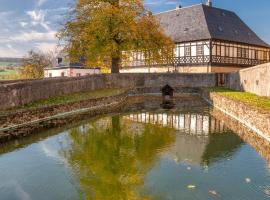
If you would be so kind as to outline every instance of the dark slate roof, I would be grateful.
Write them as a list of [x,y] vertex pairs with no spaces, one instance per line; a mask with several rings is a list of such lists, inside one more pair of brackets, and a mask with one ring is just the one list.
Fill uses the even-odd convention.
[[203,4],[199,4],[193,6],[181,8],[157,14],[156,16],[167,35],[171,37],[175,43],[181,42],[201,40],[208,39],[217,39],[236,42],[266,47],[270,46],[261,39],[233,12],[226,10],[208,6]]

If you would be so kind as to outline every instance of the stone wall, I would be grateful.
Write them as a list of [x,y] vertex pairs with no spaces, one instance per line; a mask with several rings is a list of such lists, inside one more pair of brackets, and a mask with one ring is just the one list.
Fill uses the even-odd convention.
[[265,63],[267,64],[264,64],[249,68],[241,70],[238,72],[226,74],[225,82],[225,86],[232,89],[254,93],[261,96],[270,96],[270,63]]
[[214,108],[210,110],[211,116],[227,125],[225,126],[235,133],[244,141],[252,146],[266,161],[270,169],[270,148],[269,141],[268,141],[261,137],[256,133],[251,130],[238,121],[232,118],[221,111],[217,109]]
[[121,73],[164,73],[169,72],[188,73],[226,73],[235,72],[240,70],[244,68],[243,67],[231,66],[225,65],[227,66],[219,66],[201,65],[197,65],[195,66],[176,66],[178,67],[170,66],[165,66],[167,67],[161,66],[159,67],[157,66],[149,68],[150,67],[127,67],[120,70]]
[[48,79],[7,82],[0,82],[0,109],[2,109],[19,106],[35,101],[55,96],[79,92],[108,88],[124,88],[147,87],[161,87],[167,84],[169,84],[174,87],[211,87],[216,85],[216,74],[179,74],[168,73],[164,74],[105,74],[71,78],[58,78]]
[[213,92],[213,93],[203,89],[202,91],[201,89],[201,96],[209,103],[214,107],[218,109],[229,116],[238,121],[243,125],[247,127],[258,134],[261,137],[265,139],[269,142],[270,142],[270,113],[254,108],[243,103],[242,102],[236,101]]

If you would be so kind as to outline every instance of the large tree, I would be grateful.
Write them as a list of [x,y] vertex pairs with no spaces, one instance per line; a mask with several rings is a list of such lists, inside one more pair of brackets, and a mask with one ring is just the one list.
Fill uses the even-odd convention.
[[50,53],[45,54],[41,52],[36,52],[32,50],[30,51],[29,51],[27,56],[23,58],[22,66],[20,70],[20,78],[25,79],[33,79],[44,78],[44,69],[45,67],[49,67],[52,65],[53,59],[53,55],[54,54]]
[[165,35],[164,31],[160,28],[159,23],[151,13],[144,8],[143,0],[78,0],[76,4],[70,13],[69,17],[63,28],[58,34],[59,38],[65,41],[71,60],[75,61],[80,60],[85,60],[85,64],[94,66],[99,65],[103,65],[105,60],[106,62],[111,68],[111,73],[118,73],[121,61],[127,58],[129,56],[122,56],[124,52],[139,51],[143,54],[147,64],[156,64],[166,62],[172,57],[174,45],[170,38]]

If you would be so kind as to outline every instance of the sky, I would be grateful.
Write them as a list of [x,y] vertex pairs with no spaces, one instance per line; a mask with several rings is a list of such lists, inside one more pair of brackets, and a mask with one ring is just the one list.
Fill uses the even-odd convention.
[[[32,49],[45,52],[54,51],[58,42],[55,35],[64,22],[66,14],[71,5],[73,5],[76,0],[0,0],[0,57],[22,57],[26,55],[28,51]],[[247,24],[266,42],[270,43],[270,0],[213,0],[213,6],[233,11],[237,13],[243,21]],[[145,0],[145,6],[154,13],[175,9],[176,5],[188,6],[204,2],[207,0]]]

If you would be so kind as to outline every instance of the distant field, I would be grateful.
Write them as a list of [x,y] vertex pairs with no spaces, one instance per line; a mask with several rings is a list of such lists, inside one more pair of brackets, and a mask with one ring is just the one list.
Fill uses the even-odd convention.
[[9,80],[18,79],[19,75],[17,70],[0,70],[0,80]]
[[0,80],[11,80],[18,79],[19,77],[18,68],[19,70],[20,63],[16,62],[10,62],[0,61]]
[[0,61],[0,67],[14,66],[18,66],[22,63],[10,62],[4,62]]

